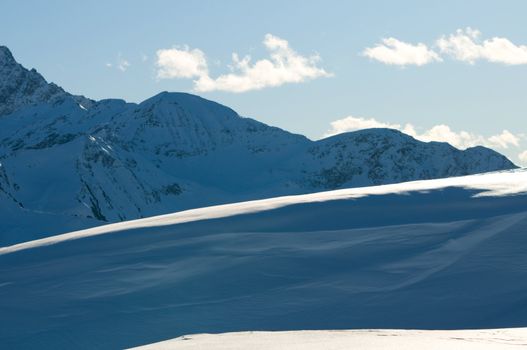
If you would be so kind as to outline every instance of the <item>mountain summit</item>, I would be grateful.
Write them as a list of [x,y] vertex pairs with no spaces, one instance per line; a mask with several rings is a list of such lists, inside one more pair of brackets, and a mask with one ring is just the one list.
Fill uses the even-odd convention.
[[0,66],[3,66],[9,64],[16,64],[16,62],[11,52],[6,46],[1,46],[0,44]]
[[4,46],[0,46],[0,117],[31,105],[41,103],[51,103],[57,98],[66,95],[63,89],[54,84],[49,84],[35,69],[29,70],[26,69],[16,62],[8,48]]
[[516,168],[509,160],[495,151],[481,147],[461,151],[445,143],[423,143],[397,131],[386,129],[372,129],[337,135],[317,142],[239,115],[232,109],[191,94],[163,92],[139,104],[116,100],[93,101],[81,96],[73,96],[54,84],[47,82],[36,70],[27,70],[15,61],[7,48],[0,47],[0,233],[0,245],[22,241],[86,227],[223,203],[340,188],[385,184],[405,181],[463,175]]

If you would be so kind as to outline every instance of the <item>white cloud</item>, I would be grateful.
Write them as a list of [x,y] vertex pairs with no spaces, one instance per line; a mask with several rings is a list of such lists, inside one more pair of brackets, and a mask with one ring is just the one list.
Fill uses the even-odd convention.
[[517,147],[519,146],[520,141],[520,137],[516,135],[513,134],[507,130],[503,130],[502,134],[492,136],[488,139],[489,143],[494,145],[495,147],[507,149],[510,145]]
[[[449,56],[456,60],[473,64],[479,60],[510,65],[516,65],[527,64],[527,45],[516,45],[508,39],[503,37],[494,37],[484,40],[481,39],[481,31],[468,27],[465,29],[459,29],[453,34],[447,36],[443,35],[434,43],[441,54]],[[365,49],[362,54],[370,58],[386,64],[403,66],[408,65],[415,65],[420,66],[434,62],[442,62],[442,57],[422,42],[415,45],[407,43],[392,37],[383,39],[382,42],[373,47]]]
[[177,78],[193,78],[205,76],[208,76],[208,68],[206,59],[204,53],[198,49],[190,49],[186,46],[182,48],[162,49],[157,51],[157,59],[156,64],[158,68],[157,74],[158,78],[164,79]]
[[358,130],[372,128],[388,128],[401,130],[401,124],[393,124],[381,122],[376,120],[372,118],[365,118],[350,116],[341,119],[337,120],[330,123],[331,129],[326,132],[324,136],[326,137],[334,135],[345,132]]
[[123,58],[119,59],[117,66],[117,68],[123,72],[125,71],[130,67],[130,63],[125,59],[121,59]]
[[485,145],[486,141],[484,137],[467,131],[454,131],[447,125],[441,124],[432,127],[432,128],[421,133],[416,133],[412,136],[419,140],[427,142],[435,141],[440,142],[447,142],[457,148],[464,149],[480,145]]
[[326,137],[346,132],[369,128],[389,128],[399,130],[419,140],[427,142],[435,141],[440,142],[447,142],[458,148],[463,149],[480,145],[489,147],[506,149],[511,145],[517,147],[520,145],[520,135],[515,135],[505,129],[501,134],[487,137],[466,131],[454,131],[449,126],[444,124],[436,125],[419,133],[414,125],[408,123],[404,125],[380,122],[372,118],[365,118],[349,116],[342,119],[334,121],[330,123],[331,128],[325,133],[324,137]]
[[525,165],[527,165],[527,150],[524,151],[518,155],[519,160]]
[[362,54],[365,56],[389,65],[398,65],[402,66],[409,65],[415,65],[420,66],[437,61],[442,61],[442,60],[437,53],[430,49],[424,43],[419,43],[415,45],[400,41],[394,38],[384,38],[381,43],[373,47],[365,49]]
[[131,66],[130,62],[122,57],[121,53],[119,53],[115,62],[115,63],[106,62],[105,65],[107,68],[112,68],[114,67],[119,70],[123,72],[124,72]]
[[473,64],[478,60],[485,60],[491,62],[512,65],[527,64],[527,46],[523,45],[516,45],[506,38],[496,37],[482,41],[480,40],[481,32],[469,27],[464,30],[459,28],[454,35],[441,37],[436,43],[442,53],[447,54],[458,60]]
[[224,74],[214,78],[209,75],[207,62],[202,50],[185,48],[181,50],[176,49],[158,50],[157,55],[158,77],[163,79],[168,78],[194,78],[194,90],[199,92],[220,91],[225,91],[238,93],[247,91],[279,86],[288,83],[298,83],[313,79],[332,76],[332,74],[319,67],[320,57],[316,55],[306,57],[299,54],[289,47],[289,43],[285,40],[267,33],[263,42],[271,57],[251,63],[251,57],[245,55],[241,60],[237,53],[232,53],[232,73]]

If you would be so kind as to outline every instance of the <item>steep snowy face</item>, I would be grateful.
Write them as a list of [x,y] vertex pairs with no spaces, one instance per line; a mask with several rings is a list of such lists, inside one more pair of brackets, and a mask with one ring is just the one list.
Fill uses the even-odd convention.
[[287,145],[308,140],[300,136],[294,136],[280,129],[271,127],[247,118],[242,118],[233,110],[214,102],[206,100],[197,96],[183,93],[171,93],[163,92],[145,101],[114,119],[111,124],[112,130],[121,144],[130,146],[135,150],[162,157],[172,157],[180,159],[196,156],[206,155],[223,148],[235,145],[242,145],[251,149],[255,152],[261,152],[273,149],[273,144],[269,144],[269,138],[277,140],[279,145]]
[[16,62],[8,48],[4,46],[0,46],[0,117],[13,112],[24,107],[44,102],[48,103],[65,96],[67,94],[61,88],[54,84],[48,84],[44,78],[34,69],[30,70],[26,69]]
[[178,93],[162,93],[138,105],[125,104],[110,116],[108,112],[100,113],[102,101],[87,112],[83,120],[98,119],[100,115],[107,115],[106,121],[86,128],[83,147],[76,164],[76,170],[81,180],[81,190],[77,200],[92,212],[87,214],[105,221],[119,221],[182,209],[232,200],[243,190],[250,190],[243,198],[254,198],[255,192],[262,189],[261,173],[266,173],[273,166],[273,162],[310,142],[304,137],[290,134],[277,128],[273,128],[250,119],[241,117],[229,108],[193,95]]
[[138,105],[118,100],[103,100],[92,104],[87,108],[81,105],[75,97],[69,96],[57,102],[24,108],[0,120],[0,160],[4,163],[5,181],[1,191],[24,210],[106,221],[120,221],[188,208],[234,200],[238,192],[247,191],[241,198],[245,199],[270,195],[274,192],[264,187],[269,181],[265,175],[271,171],[274,163],[309,143],[307,139],[238,115],[229,108],[193,95],[176,93],[162,93]]

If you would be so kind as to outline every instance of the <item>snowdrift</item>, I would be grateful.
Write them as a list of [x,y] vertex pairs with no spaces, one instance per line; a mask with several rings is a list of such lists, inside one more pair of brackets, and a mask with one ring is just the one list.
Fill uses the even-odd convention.
[[0,344],[7,348],[120,348],[152,343],[186,334],[260,330],[281,330],[374,328],[453,329],[519,327],[527,325],[527,170],[333,191],[210,207],[110,225],[0,248]]
[[466,350],[498,350],[517,349],[527,344],[527,329],[523,328],[508,329],[435,331],[403,330],[360,330],[332,331],[301,331],[279,332],[246,332],[217,334],[201,334],[181,337],[171,340],[134,348],[136,350],[185,350],[190,349],[241,350],[284,350],[348,350],[352,349],[369,350],[443,350],[447,349]]

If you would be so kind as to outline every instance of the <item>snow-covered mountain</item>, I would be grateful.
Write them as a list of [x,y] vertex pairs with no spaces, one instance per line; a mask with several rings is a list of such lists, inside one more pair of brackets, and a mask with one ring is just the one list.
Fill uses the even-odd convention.
[[[527,170],[512,171],[289,196],[189,210],[167,215],[113,224],[46,238],[0,249],[0,344],[7,349],[118,349],[157,342],[186,334],[265,330],[350,329],[460,329],[518,327],[527,327],[527,254]],[[510,333],[491,336],[503,345],[520,347],[524,343]],[[441,348],[465,348],[463,344],[447,342]],[[197,348],[215,348],[196,341],[188,341]],[[450,337],[470,337],[470,333],[457,332]],[[472,339],[483,349],[482,339]]]
[[290,194],[308,193],[323,190],[461,175],[515,168],[504,156],[480,146],[462,152],[445,143],[423,143],[397,131],[386,129],[373,129],[339,135],[318,141],[314,141],[239,115],[229,108],[190,94],[163,92],[139,104],[116,100],[93,101],[84,97],[71,95],[56,85],[49,83],[35,70],[28,70],[17,63],[6,47],[0,47],[0,245],[8,244],[87,227],[209,205]]

